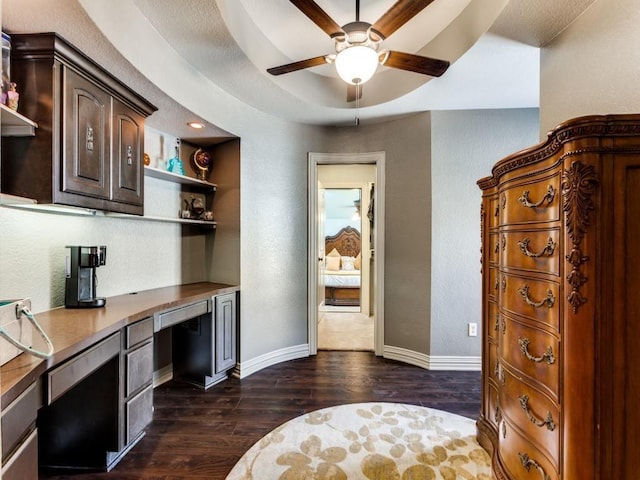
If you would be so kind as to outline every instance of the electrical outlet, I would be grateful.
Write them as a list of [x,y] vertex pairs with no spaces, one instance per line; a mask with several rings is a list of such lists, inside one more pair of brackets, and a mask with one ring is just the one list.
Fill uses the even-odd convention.
[[477,323],[468,323],[468,336],[473,337],[477,336]]

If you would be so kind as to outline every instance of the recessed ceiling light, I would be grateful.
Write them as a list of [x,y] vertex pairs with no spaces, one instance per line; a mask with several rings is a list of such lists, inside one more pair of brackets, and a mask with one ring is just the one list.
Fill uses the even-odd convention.
[[205,128],[205,125],[203,123],[197,122],[190,122],[186,124],[194,129],[201,129]]

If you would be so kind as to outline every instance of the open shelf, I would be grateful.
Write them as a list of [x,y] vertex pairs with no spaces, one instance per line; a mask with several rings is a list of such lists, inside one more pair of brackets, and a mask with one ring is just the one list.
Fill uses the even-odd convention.
[[192,225],[202,227],[208,227],[212,229],[216,229],[217,222],[204,220],[175,218],[171,217],[153,216],[141,216],[126,214],[111,212],[105,212],[105,216],[115,217],[136,220],[141,221],[145,220],[149,221],[169,223],[176,223],[184,225]]
[[144,168],[145,174],[151,177],[174,182],[186,185],[191,185],[196,186],[214,191],[216,190],[217,186],[216,184],[183,175],[181,175],[151,167],[145,166]]
[[34,136],[37,125],[35,122],[15,111],[10,109],[4,105],[0,103],[0,111],[1,132],[2,136]]

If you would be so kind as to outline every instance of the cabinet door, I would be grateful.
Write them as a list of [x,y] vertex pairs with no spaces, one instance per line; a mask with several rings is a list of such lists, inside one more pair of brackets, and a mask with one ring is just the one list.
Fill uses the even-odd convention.
[[215,296],[215,339],[216,343],[215,348],[216,365],[215,372],[217,374],[232,368],[236,365],[236,293]]
[[112,200],[136,205],[143,205],[143,144],[144,118],[139,115],[121,102],[113,99],[113,138],[112,149],[114,157],[112,167],[112,184],[113,188]]
[[110,161],[109,126],[111,103],[111,97],[96,85],[68,68],[63,68],[64,107],[63,112],[64,119],[61,176],[61,191],[69,193],[76,193],[106,199],[110,198]]

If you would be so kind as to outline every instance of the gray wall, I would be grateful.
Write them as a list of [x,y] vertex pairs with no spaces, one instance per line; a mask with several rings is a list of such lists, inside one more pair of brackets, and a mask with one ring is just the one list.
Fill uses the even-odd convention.
[[430,341],[429,320],[431,289],[430,285],[431,209],[430,175],[431,159],[431,114],[423,113],[383,124],[335,129],[327,129],[322,151],[328,153],[360,153],[378,151],[385,151],[386,158],[385,221],[385,337],[384,344],[427,354]]
[[[480,235],[480,206],[481,192],[476,184],[477,180],[490,174],[492,166],[500,159],[516,151],[537,144],[538,126],[538,109],[516,109],[510,110],[450,111],[432,112],[432,167],[431,182],[433,211],[432,215],[431,296],[431,332],[430,355],[442,355],[471,356],[480,354],[481,348],[480,330],[481,322]],[[478,324],[478,337],[467,337],[467,325],[470,321]]]

